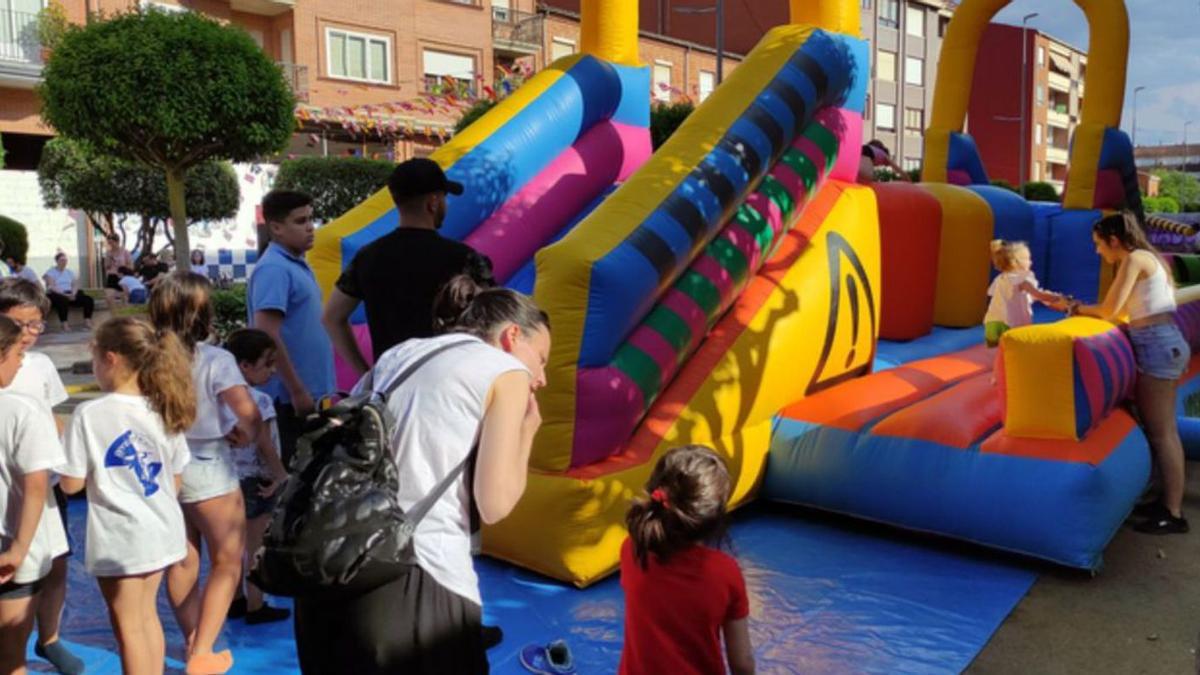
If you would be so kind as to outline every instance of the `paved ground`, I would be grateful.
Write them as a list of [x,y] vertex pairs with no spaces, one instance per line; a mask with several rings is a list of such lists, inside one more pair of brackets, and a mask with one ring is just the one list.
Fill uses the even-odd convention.
[[[1095,576],[1023,560],[1017,564],[1036,565],[1041,576],[1025,599],[1021,602],[967,671],[972,674],[1043,673],[1200,674],[1197,662],[1200,633],[1200,464],[1191,464],[1186,508],[1193,516],[1194,531],[1188,535],[1150,537],[1123,527],[1108,548],[1104,568]],[[66,415],[80,402],[99,394],[88,389],[93,382],[91,376],[70,373],[73,363],[91,360],[87,348],[88,332],[48,333],[37,346],[54,360],[73,395],[72,401],[57,411]]]

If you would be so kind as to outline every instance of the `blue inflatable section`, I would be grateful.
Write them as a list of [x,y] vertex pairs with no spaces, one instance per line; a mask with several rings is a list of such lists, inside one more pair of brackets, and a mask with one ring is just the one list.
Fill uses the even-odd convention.
[[1060,210],[1056,213],[1048,213],[1049,235],[1048,275],[1042,281],[1042,287],[1061,293],[1065,293],[1085,302],[1092,303],[1097,301],[1100,278],[1100,257],[1096,254],[1092,234],[1092,227],[1102,214],[1097,210]]
[[[966,349],[984,343],[984,328],[980,325],[968,328],[952,328],[934,327],[931,333],[913,340],[905,341],[878,340],[873,371],[884,370],[908,363]],[[1051,323],[1065,318],[1063,314],[1035,303],[1033,313],[1034,323]]]
[[1114,204],[1113,207],[1122,206],[1144,215],[1132,141],[1126,133],[1118,128],[1109,127],[1105,131],[1101,152],[1100,168],[1118,171],[1121,178],[1124,195],[1124,204]]
[[581,367],[596,367],[608,364],[622,341],[705,245],[717,234],[755,185],[806,126],[820,108],[844,99],[855,80],[855,43],[817,30],[781,68],[701,163],[674,190],[627,239],[595,263],[592,269],[590,298],[579,362]]
[[977,446],[966,450],[908,438],[878,436],[782,418],[773,434],[761,496],[769,500],[800,504],[914,530],[935,533],[1083,569],[1097,569],[1103,551],[1145,487],[1149,474],[1149,450],[1144,435],[1137,427],[1098,465],[1037,459],[980,452]]
[[989,185],[990,182],[975,141],[970,135],[959,132],[950,133],[949,145],[948,170],[960,170],[967,173],[973,185]]

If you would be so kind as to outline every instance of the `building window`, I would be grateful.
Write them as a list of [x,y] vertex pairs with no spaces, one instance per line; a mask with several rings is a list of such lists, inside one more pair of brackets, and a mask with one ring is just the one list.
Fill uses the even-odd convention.
[[877,103],[875,107],[876,121],[876,128],[879,130],[894,132],[896,128],[895,121],[895,108],[894,104],[886,103]]
[[906,56],[905,61],[905,82],[911,85],[920,86],[924,86],[924,59],[910,56]]
[[896,79],[896,53],[880,50],[877,51],[876,78],[881,81],[894,82]]
[[938,27],[938,37],[940,38],[944,37],[950,21],[949,19],[942,17],[944,18],[939,18]]
[[908,35],[921,38],[925,38],[925,12],[920,6],[907,6],[905,15],[906,31]]
[[428,49],[423,49],[423,69],[425,84],[425,91],[437,94],[454,93],[465,95],[473,93],[475,80],[475,61],[474,57]]
[[1035,100],[1038,105],[1043,105],[1045,102],[1045,90],[1042,85],[1038,84],[1035,88]]
[[906,108],[904,122],[905,128],[905,132],[910,135],[915,135],[919,136],[923,134],[924,126],[924,113],[923,109]]
[[1045,66],[1045,49],[1041,46],[1037,46],[1037,66]]
[[[155,0],[141,0],[140,7],[145,10],[156,10],[168,13],[184,13],[189,11],[188,8],[174,4],[169,4],[165,2],[159,2]],[[40,2],[35,4],[41,6]]]
[[1035,145],[1041,145],[1043,141],[1043,126],[1040,122],[1035,125]]
[[389,38],[369,35],[338,29],[326,28],[327,71],[331,77],[370,82],[390,83],[391,42]]
[[895,28],[899,27],[899,0],[880,0],[879,5],[879,24],[885,26]]
[[920,169],[922,163],[920,158],[905,157],[902,165],[905,171],[914,171]]
[[712,92],[715,88],[715,74],[711,72],[702,70],[699,74],[699,78],[698,97],[701,102],[705,100]]
[[551,48],[551,61],[556,61],[562,58],[573,55],[576,50],[576,43],[572,40],[556,37],[552,39]]
[[672,88],[672,76],[673,66],[670,62],[660,61],[656,61],[653,68],[652,97],[658,101],[670,101]]
[[872,8],[872,0],[860,0],[860,5],[862,9],[868,10]]

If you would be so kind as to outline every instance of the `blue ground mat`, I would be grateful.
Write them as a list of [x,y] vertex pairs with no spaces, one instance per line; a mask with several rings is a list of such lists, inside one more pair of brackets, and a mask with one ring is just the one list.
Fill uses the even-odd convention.
[[[762,673],[953,673],[966,667],[1036,579],[1033,565],[975,548],[824,515],[791,506],[755,505],[736,514],[731,543],[746,576],[751,605],[751,627],[759,668]],[[524,644],[563,638],[571,645],[581,674],[616,672],[623,636],[623,598],[615,577],[582,591],[488,559],[479,561],[487,622],[502,625],[506,641],[490,653],[495,674],[523,673],[517,655]],[[63,639],[87,661],[89,674],[106,675],[121,672],[104,606],[94,581],[84,573],[81,554],[72,559]],[[235,674],[298,673],[290,622],[250,628],[237,620],[227,625],[225,643],[236,652]],[[163,595],[159,604],[168,642],[169,668],[181,668],[182,641]],[[71,530],[78,550],[82,550],[86,505],[76,500],[71,505]],[[31,655],[31,671],[46,672],[49,665]]]

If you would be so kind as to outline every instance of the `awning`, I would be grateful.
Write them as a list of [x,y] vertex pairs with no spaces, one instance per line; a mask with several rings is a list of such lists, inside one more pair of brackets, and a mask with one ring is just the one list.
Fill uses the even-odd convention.
[[1069,59],[1056,54],[1050,51],[1049,55],[1052,67],[1064,75],[1071,76],[1073,72],[1072,66]]

